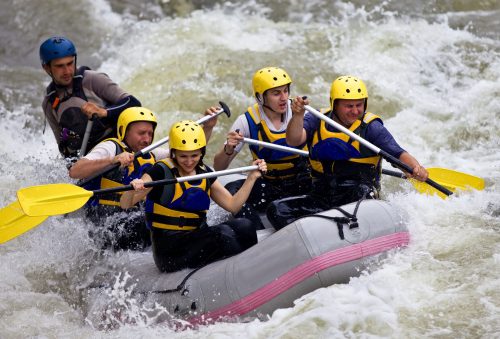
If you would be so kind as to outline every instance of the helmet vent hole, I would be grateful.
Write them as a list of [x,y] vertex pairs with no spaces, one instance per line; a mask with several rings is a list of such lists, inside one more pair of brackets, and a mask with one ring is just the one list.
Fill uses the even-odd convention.
[[197,139],[194,139],[194,142],[195,144],[198,143]]
[[182,143],[185,144],[187,143],[186,140],[182,140]]
[[185,132],[185,128],[184,129],[183,127],[182,132]]
[[273,80],[276,81],[278,80],[277,77],[273,77]]
[[347,91],[345,92],[350,93],[350,90],[348,89],[345,90]]
[[358,93],[361,93],[361,89],[359,87],[358,89]]

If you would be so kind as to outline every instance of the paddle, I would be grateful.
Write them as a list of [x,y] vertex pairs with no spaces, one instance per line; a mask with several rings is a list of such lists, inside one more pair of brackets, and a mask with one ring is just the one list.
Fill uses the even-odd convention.
[[[42,223],[46,218],[28,216],[23,211],[18,200],[14,202],[0,210],[0,243],[2,243],[18,236],[26,232],[32,228]],[[223,108],[214,114],[206,116],[196,121],[197,123],[201,124],[223,113],[230,117],[231,113],[229,108],[224,102],[220,101],[219,104]],[[159,141],[136,153],[135,156],[138,156],[150,151],[168,142],[168,137]],[[117,163],[116,165],[105,169],[94,176],[79,183],[79,185],[84,185],[95,178],[108,172],[119,166]],[[89,128],[90,121],[88,122],[86,133]]]
[[[483,190],[485,186],[485,182],[484,179],[468,174],[444,168],[426,168],[429,174],[436,182],[454,193],[457,190],[471,190],[469,189]],[[415,188],[421,193],[430,194],[438,194],[441,198],[446,198],[446,195],[430,186],[420,181],[412,179],[409,179]],[[403,173],[384,169],[383,168],[382,173],[388,175],[404,179],[408,179]]]
[[243,142],[253,145],[277,150],[285,152],[287,152],[304,156],[308,157],[309,156],[309,152],[307,151],[291,147],[275,144],[244,137]]
[[[457,189],[463,190],[467,190],[471,188],[479,190],[483,190],[485,185],[484,179],[468,174],[444,168],[426,168],[429,173],[429,176],[440,185],[453,192]],[[303,150],[271,143],[243,137],[243,142],[254,145],[305,156],[309,156],[309,152]],[[445,199],[446,195],[426,184],[417,180],[411,179],[409,180],[420,193],[433,194],[437,193],[441,197]],[[382,169],[383,174],[404,179],[409,179],[402,173],[386,169]]]
[[[216,117],[217,116],[223,113],[226,113],[227,117],[230,117],[231,113],[227,105],[224,102],[220,101],[219,102],[221,109],[213,115],[204,116],[195,122],[201,124]],[[78,183],[78,186],[84,186],[96,178],[107,173],[120,166],[120,163],[116,163],[106,168],[92,176]],[[139,151],[134,154],[134,158],[143,155],[164,144],[168,142],[169,138],[168,136],[150,145]]]
[[[331,126],[332,126],[344,133],[348,135],[370,149],[374,152],[382,157],[395,166],[409,173],[413,173],[413,169],[407,165],[383,150],[374,145],[358,135],[349,130],[320,112],[316,110],[308,105],[305,105],[305,109],[318,118],[324,121]],[[454,193],[431,179],[429,177],[425,182],[429,185],[433,187],[437,190],[448,196]]]
[[1,210],[1,214],[2,222],[0,226],[0,244],[8,241],[24,233],[43,222],[47,219],[47,216],[36,216],[34,217],[28,216],[24,213],[18,199]]
[[[128,185],[91,191],[72,184],[49,184],[47,185],[34,186],[20,189],[17,193],[18,200],[25,214],[32,217],[41,216],[48,216],[68,213],[76,210],[82,207],[88,200],[92,196],[133,190],[133,185]],[[248,172],[252,170],[259,169],[257,165],[250,166],[205,173],[191,176],[153,181],[146,183],[144,187],[151,187],[161,185],[166,185],[215,177],[238,173]]]
[[82,157],[84,156],[88,145],[88,140],[89,140],[94,121],[95,120],[96,120],[98,116],[95,112],[89,120],[88,120],[84,136],[79,153],[79,156]]

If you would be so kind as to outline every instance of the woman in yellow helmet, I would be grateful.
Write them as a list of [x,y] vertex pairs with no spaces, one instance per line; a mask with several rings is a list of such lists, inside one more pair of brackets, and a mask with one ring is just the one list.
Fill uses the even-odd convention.
[[264,160],[255,160],[254,164],[259,164],[259,170],[252,171],[239,191],[233,197],[217,179],[202,179],[195,182],[184,182],[173,185],[160,186],[144,189],[144,183],[169,178],[195,175],[211,171],[203,162],[206,146],[206,137],[200,125],[192,121],[181,121],[172,126],[169,136],[170,158],[157,162],[142,178],[132,181],[135,190],[124,193],[121,199],[121,208],[129,208],[146,196],[146,214],[147,224],[151,231],[154,261],[161,272],[171,272],[186,268],[196,268],[225,257],[238,254],[258,242],[255,228],[248,219],[237,218],[215,226],[206,226],[206,215],[212,199],[223,208],[234,214],[238,212],[248,197],[255,182],[267,168]]

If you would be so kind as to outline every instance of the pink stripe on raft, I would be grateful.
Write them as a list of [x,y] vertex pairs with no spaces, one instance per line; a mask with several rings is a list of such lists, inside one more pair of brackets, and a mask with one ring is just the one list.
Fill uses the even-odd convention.
[[278,295],[300,283],[311,276],[325,269],[344,263],[380,253],[396,247],[405,246],[409,243],[409,232],[400,232],[368,240],[359,244],[355,244],[325,253],[303,263],[250,294],[236,301],[217,310],[211,311],[188,320],[192,324],[199,324],[208,322],[212,322],[223,316],[241,316],[268,302]]

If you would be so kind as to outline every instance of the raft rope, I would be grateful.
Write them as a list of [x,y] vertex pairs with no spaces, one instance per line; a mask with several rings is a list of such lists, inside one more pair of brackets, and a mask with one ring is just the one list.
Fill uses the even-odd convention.
[[187,281],[193,274],[205,266],[201,266],[188,273],[177,287],[173,289],[170,289],[155,291],[139,292],[142,294],[154,294],[152,293],[159,294],[164,294],[178,292],[182,290],[183,290],[181,294],[184,295],[189,291],[185,289],[185,285]]
[[339,207],[333,207],[332,209],[338,210],[340,212],[345,216],[343,217],[332,217],[318,214],[310,215],[308,216],[313,216],[329,220],[336,222],[339,234],[340,239],[343,240],[345,239],[343,228],[344,225],[348,225],[349,229],[358,228],[359,226],[357,219],[357,213],[360,205],[362,201],[366,199],[367,196],[370,192],[370,190],[365,190],[361,199],[357,201],[355,208],[352,214]]
[[[177,292],[181,291],[182,289],[182,295],[184,295],[189,291],[185,289],[185,285],[187,281],[190,277],[204,266],[202,266],[193,270],[186,275],[181,282],[176,288],[172,289],[163,290],[155,291],[137,291],[134,293],[139,294],[154,294],[152,293],[163,294]],[[109,285],[104,284],[100,284],[98,285],[92,285],[88,287],[92,289],[101,288],[109,288]]]

